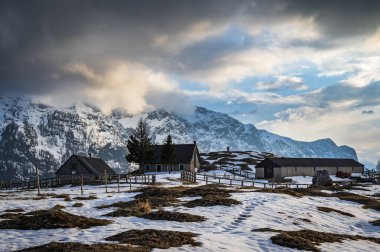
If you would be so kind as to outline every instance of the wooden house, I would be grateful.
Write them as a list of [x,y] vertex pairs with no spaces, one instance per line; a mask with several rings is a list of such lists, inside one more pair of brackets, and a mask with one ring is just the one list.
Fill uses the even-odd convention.
[[327,170],[330,175],[335,175],[339,171],[347,173],[364,173],[364,165],[352,159],[316,158],[267,158],[256,165],[256,178],[265,178],[280,179],[285,177],[296,176],[314,176],[316,170]]
[[72,155],[55,173],[57,177],[74,177],[79,176],[95,178],[103,178],[106,172],[107,176],[116,174],[114,170],[108,166],[106,162],[102,159],[90,156]]
[[140,169],[140,173],[149,172],[158,172],[181,171],[195,171],[196,167],[199,171],[200,165],[200,155],[195,141],[193,144],[178,144],[174,145],[175,147],[175,162],[172,164],[165,164],[162,159],[162,152],[165,145],[154,145],[154,154],[152,158],[146,161]]

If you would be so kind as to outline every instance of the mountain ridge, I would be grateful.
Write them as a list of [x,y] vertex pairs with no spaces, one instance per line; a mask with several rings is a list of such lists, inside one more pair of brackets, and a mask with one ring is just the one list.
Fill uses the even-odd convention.
[[39,167],[42,175],[48,177],[53,175],[56,169],[73,153],[82,154],[92,153],[104,159],[110,166],[118,171],[126,171],[127,163],[124,157],[126,142],[137,121],[141,117],[147,120],[151,127],[152,138],[155,143],[163,143],[166,136],[170,133],[175,143],[188,143],[196,140],[200,150],[204,152],[225,150],[228,146],[232,150],[250,150],[273,153],[279,156],[300,157],[313,157],[352,158],[357,160],[356,152],[353,148],[346,146],[337,146],[334,141],[328,138],[310,142],[300,141],[274,134],[262,129],[258,129],[252,124],[244,124],[226,114],[209,110],[203,107],[196,107],[192,115],[185,116],[162,110],[157,110],[136,115],[129,114],[121,109],[115,109],[108,116],[95,106],[81,103],[65,107],[56,107],[34,102],[29,97],[0,97],[0,179],[24,180],[33,178],[35,167]]

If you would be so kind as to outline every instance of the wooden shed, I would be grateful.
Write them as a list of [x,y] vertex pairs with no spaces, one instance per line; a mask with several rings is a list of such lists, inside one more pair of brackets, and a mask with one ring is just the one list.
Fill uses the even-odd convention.
[[103,178],[105,173],[108,175],[112,175],[116,174],[114,170],[108,166],[106,162],[100,158],[88,156],[77,155],[73,154],[55,173],[57,177],[72,177],[79,176],[83,175],[84,177],[99,178]]
[[162,158],[162,152],[165,145],[154,145],[154,154],[151,159],[146,161],[140,171],[141,173],[146,172],[158,172],[181,171],[194,171],[196,167],[198,170],[200,167],[200,155],[195,141],[193,144],[178,144],[174,145],[175,147],[175,162],[171,165],[163,163]]
[[334,175],[339,171],[347,173],[364,173],[364,165],[360,163],[353,159],[324,158],[267,158],[256,165],[256,178],[266,178],[281,179],[285,177],[296,176],[314,176],[316,170],[327,170],[330,175]]

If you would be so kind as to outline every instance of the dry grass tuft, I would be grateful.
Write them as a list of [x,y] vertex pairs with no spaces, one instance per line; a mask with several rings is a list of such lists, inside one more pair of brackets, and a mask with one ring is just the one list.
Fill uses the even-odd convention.
[[98,244],[84,244],[75,242],[61,243],[54,242],[43,245],[19,250],[19,252],[48,252],[52,251],[59,252],[148,252],[152,250],[150,248],[138,246],[136,247],[114,244],[106,244],[102,243]]
[[57,206],[49,210],[39,210],[22,214],[13,218],[9,220],[5,220],[0,222],[0,229],[10,229],[33,230],[45,229],[66,228],[76,228],[86,229],[95,226],[105,226],[113,222],[109,220],[90,218],[75,215],[65,212],[61,210],[62,206],[57,205]]
[[71,206],[74,207],[82,207],[85,205],[83,203],[79,202],[76,203]]
[[137,207],[139,211],[143,212],[145,214],[150,213],[152,209],[152,208],[148,200],[146,199],[145,201],[141,201],[137,203]]
[[324,212],[334,212],[347,216],[352,217],[356,217],[353,214],[339,210],[327,207],[317,207],[318,210]]
[[198,235],[193,233],[187,232],[171,231],[165,230],[145,229],[143,230],[130,230],[107,238],[104,240],[111,241],[116,241],[123,244],[127,244],[145,246],[153,248],[167,249],[173,247],[179,247],[187,244],[195,246],[200,246],[200,243],[192,239]]

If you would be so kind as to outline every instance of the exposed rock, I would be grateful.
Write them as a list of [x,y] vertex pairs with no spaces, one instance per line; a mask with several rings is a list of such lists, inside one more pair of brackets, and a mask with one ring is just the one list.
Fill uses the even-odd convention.
[[333,181],[329,175],[328,171],[326,170],[317,170],[312,180],[312,184],[316,186],[331,186],[333,185]]

